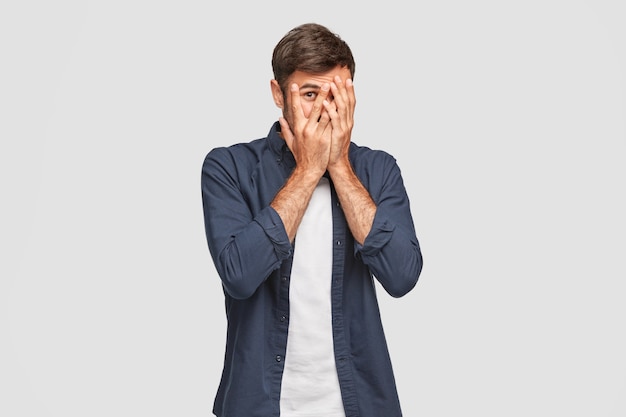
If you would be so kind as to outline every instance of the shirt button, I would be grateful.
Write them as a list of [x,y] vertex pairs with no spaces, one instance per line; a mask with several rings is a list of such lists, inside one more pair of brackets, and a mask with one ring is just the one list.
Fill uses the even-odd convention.
[[341,246],[342,244],[341,240],[337,240],[336,242],[337,246]]
[[277,363],[278,362],[281,362],[282,358],[280,355],[276,355],[275,359]]
[[283,322],[285,321],[287,317],[284,315],[283,314],[280,318],[280,321]]
[[281,278],[283,282],[287,281],[288,276],[287,278],[287,276],[282,276],[282,278]]

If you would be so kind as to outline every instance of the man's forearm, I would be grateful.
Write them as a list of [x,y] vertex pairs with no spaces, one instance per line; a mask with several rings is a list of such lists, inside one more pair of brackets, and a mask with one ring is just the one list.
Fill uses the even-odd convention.
[[358,243],[362,244],[369,233],[371,229],[376,212],[376,206],[369,193],[357,176],[348,162],[333,168],[328,168],[343,211],[352,234]]
[[290,241],[293,242],[297,231],[313,193],[321,177],[321,176],[311,171],[296,168],[287,181],[274,198],[270,205],[278,214],[282,221]]

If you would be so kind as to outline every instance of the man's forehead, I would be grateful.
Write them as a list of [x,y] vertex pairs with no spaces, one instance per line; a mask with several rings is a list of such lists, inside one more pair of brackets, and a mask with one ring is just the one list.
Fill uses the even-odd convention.
[[320,88],[325,83],[329,83],[333,81],[335,76],[340,76],[342,80],[350,77],[350,72],[348,68],[339,66],[324,73],[310,73],[297,70],[289,77],[289,83],[297,83],[302,88]]

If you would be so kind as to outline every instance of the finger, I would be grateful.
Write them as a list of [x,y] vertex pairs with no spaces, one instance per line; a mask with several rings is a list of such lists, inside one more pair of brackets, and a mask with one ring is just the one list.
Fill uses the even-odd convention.
[[339,76],[335,76],[334,79],[333,94],[334,96],[339,98],[343,103],[348,103],[349,101],[348,95],[345,83],[342,80]]
[[346,105],[344,96],[345,90],[342,92],[342,88],[334,82],[331,85],[331,89],[333,93],[334,98],[332,108],[329,108],[328,111],[330,115],[332,124],[335,129],[346,130],[350,122],[350,117],[348,113],[348,109]]
[[324,100],[323,102],[324,110],[321,114],[318,121],[319,124],[326,124],[330,123],[332,118],[336,116],[336,111],[332,105],[328,100]]
[[344,85],[340,78],[341,77],[336,76],[334,81],[331,85],[331,90],[334,98],[334,102],[338,113],[342,119],[346,119],[348,110],[347,101],[348,99],[346,90]]
[[304,118],[299,91],[299,87],[297,83],[293,83],[290,87],[291,103],[292,109],[292,113],[294,116],[294,124],[297,125],[300,120]]
[[[321,114],[318,121],[317,126],[317,131],[322,133],[320,134],[324,135],[330,135],[332,130],[332,121],[328,111],[324,110]],[[325,99],[324,103],[328,103]]]
[[348,100],[349,113],[353,115],[356,104],[356,100],[353,82],[351,78],[348,78],[345,83]]
[[341,120],[345,121],[348,125],[352,124],[354,109],[354,88],[351,79],[347,79],[344,83],[339,76],[336,76],[333,83],[331,85],[331,89],[335,100],[338,115],[340,116]]
[[328,101],[328,108],[330,108],[336,111],[337,110],[337,106],[336,106],[334,98],[330,100],[326,100],[327,103]]
[[324,115],[331,121],[338,118],[338,115],[336,106],[334,100],[332,101],[324,100],[323,102],[324,110],[323,115]]
[[328,96],[330,89],[330,84],[324,83],[321,88],[313,104],[311,111],[309,115],[309,122],[316,122],[320,120],[320,117],[324,108],[323,102],[325,101]]

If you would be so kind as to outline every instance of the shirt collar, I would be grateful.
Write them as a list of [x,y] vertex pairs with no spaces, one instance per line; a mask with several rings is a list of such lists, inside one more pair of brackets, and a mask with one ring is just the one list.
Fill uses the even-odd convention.
[[268,144],[273,154],[275,155],[278,162],[283,162],[289,167],[295,166],[295,161],[285,141],[280,134],[281,129],[280,124],[277,120],[272,126],[267,136]]
[[272,151],[278,156],[282,155],[283,151],[283,147],[287,145],[284,140],[280,135],[281,130],[280,125],[277,120],[272,126],[267,136],[267,140]]

